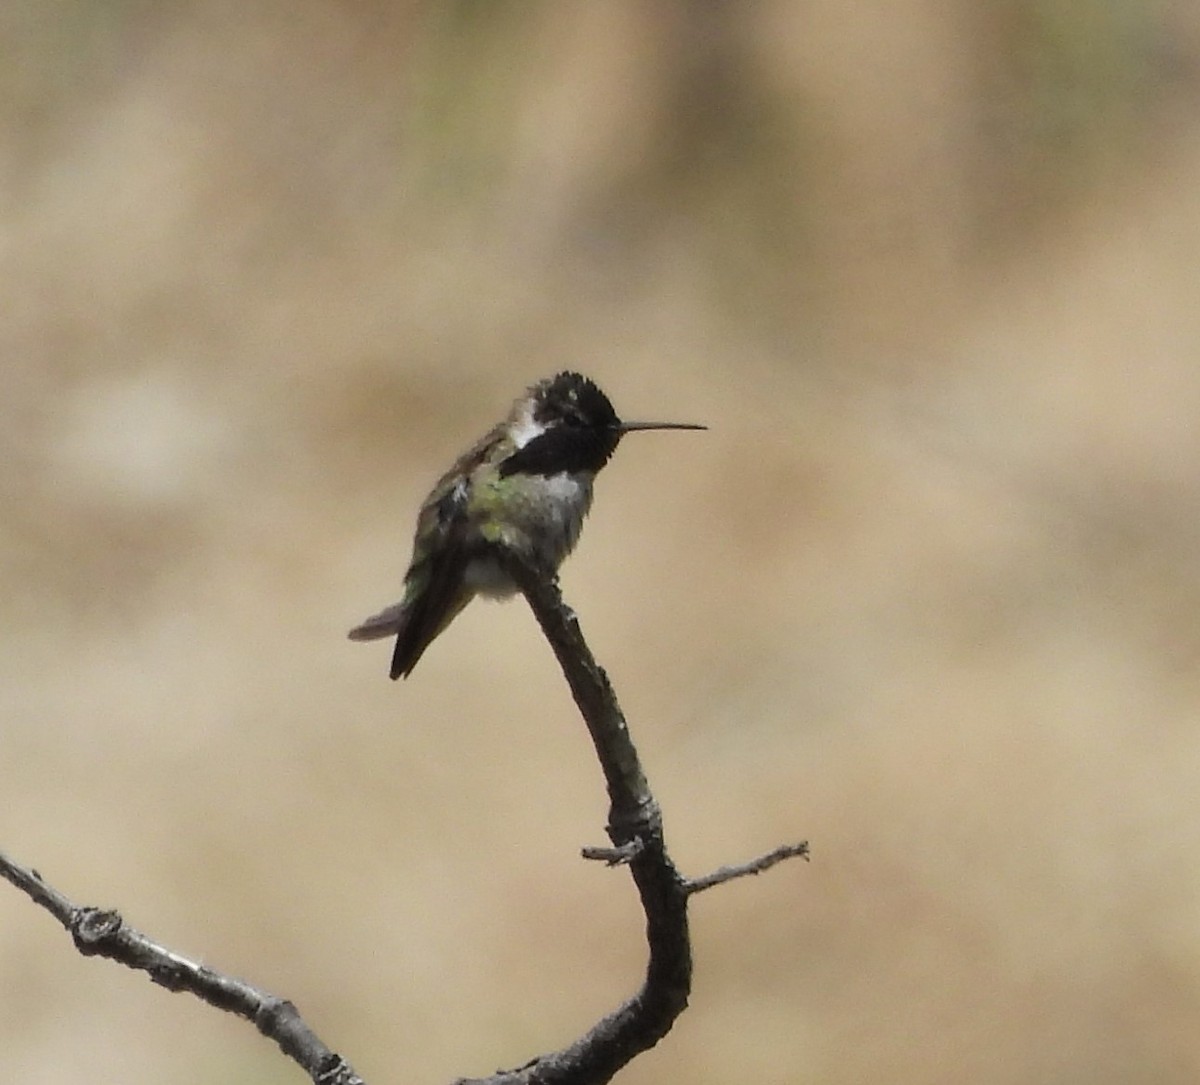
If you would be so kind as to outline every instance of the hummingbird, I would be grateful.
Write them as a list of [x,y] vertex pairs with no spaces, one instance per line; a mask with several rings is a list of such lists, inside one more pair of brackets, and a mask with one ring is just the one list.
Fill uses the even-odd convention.
[[508,549],[552,577],[575,545],[592,502],[594,480],[627,432],[662,429],[701,430],[708,427],[691,423],[622,421],[601,389],[587,377],[569,370],[538,382],[515,401],[508,415],[462,456],[437,482],[419,510],[410,565],[404,579],[403,597],[349,631],[349,638],[359,642],[395,636],[390,678],[408,677],[430,644],[477,594],[495,598],[510,596],[519,590],[496,557],[497,548]]

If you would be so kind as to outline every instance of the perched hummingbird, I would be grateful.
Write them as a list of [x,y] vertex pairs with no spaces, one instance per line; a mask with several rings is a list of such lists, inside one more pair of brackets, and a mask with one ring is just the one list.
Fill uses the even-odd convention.
[[535,384],[513,404],[510,415],[467,451],[437,483],[420,508],[410,566],[405,577],[403,598],[349,631],[349,639],[361,641],[397,636],[390,672],[391,679],[409,675],[428,646],[477,594],[504,598],[518,589],[495,557],[495,547],[508,548],[553,575],[574,546],[591,503],[594,476],[609,460],[624,434],[640,429],[706,429],[693,423],[621,422],[605,394],[589,379],[575,372],[563,372]]

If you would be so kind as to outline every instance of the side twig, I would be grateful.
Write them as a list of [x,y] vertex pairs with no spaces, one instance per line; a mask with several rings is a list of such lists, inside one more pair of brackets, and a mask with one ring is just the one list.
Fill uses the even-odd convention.
[[735,879],[764,872],[783,860],[794,857],[809,859],[809,849],[807,840],[793,844],[783,845],[766,854],[744,863],[724,866],[705,876],[687,880],[685,888],[689,894],[694,894]]
[[219,1008],[249,1020],[308,1073],[314,1085],[366,1085],[346,1061],[329,1049],[312,1031],[291,1002],[191,960],[159,944],[128,925],[116,911],[74,905],[67,897],[47,883],[36,870],[25,868],[0,851],[0,874],[53,915],[71,936],[81,955],[106,957],[136,970],[145,971],[152,981],[172,991],[186,991]]

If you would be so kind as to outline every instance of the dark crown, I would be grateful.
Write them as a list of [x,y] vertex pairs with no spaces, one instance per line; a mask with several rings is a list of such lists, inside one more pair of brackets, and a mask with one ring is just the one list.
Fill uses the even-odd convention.
[[539,383],[530,390],[535,400],[534,419],[549,427],[557,423],[575,426],[608,429],[619,428],[620,422],[610,401],[597,385],[588,378],[578,373],[565,371]]

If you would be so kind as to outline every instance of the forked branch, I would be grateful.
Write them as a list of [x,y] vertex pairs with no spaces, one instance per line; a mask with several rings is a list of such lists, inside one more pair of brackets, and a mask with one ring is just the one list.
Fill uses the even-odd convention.
[[641,990],[568,1047],[540,1057],[520,1068],[458,1085],[599,1085],[610,1080],[623,1066],[664,1037],[687,1004],[691,988],[692,964],[687,908],[690,894],[734,878],[762,870],[792,855],[807,855],[807,844],[788,845],[750,863],[725,868],[693,881],[681,877],[666,849],[661,812],[649,786],[611,684],[585,642],[575,614],[564,604],[557,584],[507,554],[502,556],[508,572],[526,597],[562,669],[590,735],[604,774],[610,803],[607,831],[613,847],[584,849],[585,857],[629,867],[645,912],[649,959]]
[[[480,1079],[461,1079],[456,1085],[603,1085],[631,1060],[664,1037],[687,1004],[691,988],[692,964],[687,907],[691,895],[728,881],[765,870],[788,857],[808,857],[807,844],[786,845],[747,863],[722,868],[694,880],[682,877],[666,852],[660,808],[651,792],[610,682],[591,654],[572,611],[563,602],[557,583],[504,553],[500,557],[525,596],[559,662],[589,732],[605,778],[609,801],[607,832],[613,846],[583,849],[585,857],[629,867],[645,913],[649,958],[646,974],[639,991],[566,1048],[536,1057],[524,1066]],[[291,1002],[182,956],[126,925],[117,912],[76,906],[33,871],[0,854],[0,874],[52,913],[70,934],[81,954],[103,956],[148,973],[153,981],[171,990],[187,992],[250,1021],[307,1072],[314,1085],[365,1085],[360,1077],[309,1028]]]

